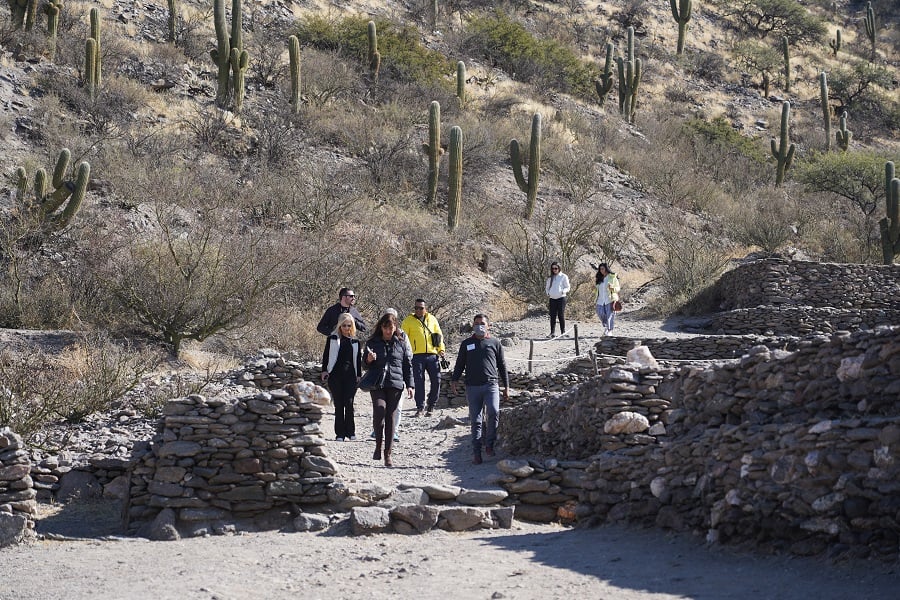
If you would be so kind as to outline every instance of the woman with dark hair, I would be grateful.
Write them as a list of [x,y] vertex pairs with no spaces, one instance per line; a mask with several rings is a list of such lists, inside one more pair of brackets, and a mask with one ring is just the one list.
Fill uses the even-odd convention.
[[354,316],[350,313],[343,313],[339,315],[335,329],[328,337],[323,354],[321,379],[329,385],[335,410],[335,432],[337,441],[355,441],[354,400],[361,374],[361,345],[356,336],[357,331]]
[[619,298],[620,285],[616,273],[611,272],[607,263],[601,263],[597,268],[597,272],[595,278],[596,287],[595,291],[596,297],[596,312],[604,327],[610,332],[614,330],[615,312],[613,309],[613,305]]
[[368,369],[384,369],[385,373],[383,386],[370,392],[373,405],[373,423],[376,436],[376,447],[372,460],[380,460],[382,456],[382,443],[384,443],[384,464],[389,467],[393,465],[391,456],[394,433],[395,415],[405,386],[409,398],[413,398],[414,388],[412,377],[412,358],[409,346],[399,335],[400,330],[396,315],[387,313],[378,320],[372,335],[368,340],[364,361]]
[[556,322],[558,317],[560,326],[561,334],[565,334],[566,330],[565,325],[565,316],[566,296],[570,289],[570,283],[566,274],[561,272],[560,263],[553,261],[550,266],[550,276],[546,279],[545,290],[549,298],[550,323],[551,329],[550,338],[555,337]]

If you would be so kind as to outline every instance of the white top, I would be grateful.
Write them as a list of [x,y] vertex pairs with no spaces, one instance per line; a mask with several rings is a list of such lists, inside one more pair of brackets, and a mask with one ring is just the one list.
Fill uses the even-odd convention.
[[561,272],[555,276],[548,277],[546,281],[545,290],[548,296],[552,299],[564,298],[570,289],[570,283],[566,274]]

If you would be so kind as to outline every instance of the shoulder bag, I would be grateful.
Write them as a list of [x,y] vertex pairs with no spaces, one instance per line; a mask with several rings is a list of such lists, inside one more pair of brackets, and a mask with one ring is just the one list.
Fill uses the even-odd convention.
[[387,373],[388,366],[387,363],[381,368],[374,367],[370,369],[364,374],[359,383],[359,389],[366,392],[370,392],[376,390],[383,389]]

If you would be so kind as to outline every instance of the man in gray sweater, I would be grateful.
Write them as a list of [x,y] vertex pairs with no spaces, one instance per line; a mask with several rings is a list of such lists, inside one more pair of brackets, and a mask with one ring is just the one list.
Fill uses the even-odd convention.
[[[466,375],[466,395],[469,408],[473,453],[473,464],[482,464],[482,444],[487,457],[491,457],[495,455],[494,446],[496,441],[500,407],[500,387],[502,386],[504,400],[508,400],[508,391],[509,383],[502,345],[498,339],[490,337],[488,333],[489,323],[487,316],[483,314],[477,314],[473,319],[473,335],[462,341],[451,377],[451,390],[455,395],[457,391],[457,384],[464,371]],[[486,407],[487,423],[483,428],[483,412]]]

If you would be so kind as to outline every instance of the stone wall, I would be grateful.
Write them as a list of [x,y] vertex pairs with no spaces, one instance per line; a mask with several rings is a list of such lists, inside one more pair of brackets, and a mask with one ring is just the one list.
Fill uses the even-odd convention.
[[742,308],[715,314],[708,319],[704,326],[706,331],[724,334],[805,335],[813,333],[831,333],[839,331],[853,331],[900,323],[900,307],[894,308],[845,309],[790,306],[761,306],[754,308]]
[[900,265],[873,265],[821,263],[768,258],[744,264],[722,275],[712,291],[704,300],[713,300],[720,311],[761,306],[784,306],[829,307],[841,309],[900,309]]
[[21,437],[7,428],[1,428],[0,433],[0,548],[10,544],[21,542],[25,538],[33,534],[34,524],[34,517],[37,507],[30,471],[31,463]]
[[780,337],[752,335],[730,335],[698,336],[687,338],[651,338],[642,340],[608,335],[595,344],[594,350],[599,355],[623,357],[636,345],[643,345],[648,347],[654,357],[660,360],[686,360],[701,361],[737,358],[745,354],[750,348],[761,345],[774,349],[783,349],[790,350],[796,348],[798,338],[787,336]]
[[335,465],[324,456],[320,423],[324,407],[313,401],[316,392],[310,383],[290,384],[285,389],[240,396],[232,399],[219,397],[210,399],[197,395],[167,402],[158,435],[151,441],[136,445],[127,509],[127,529],[159,540],[218,531],[239,521],[245,529],[274,529],[296,516],[295,507],[328,503],[327,489],[334,481]]
[[[561,459],[584,459],[590,465],[567,478],[582,485],[575,514],[587,520],[630,521],[680,530],[704,532],[710,541],[751,542],[767,549],[809,554],[825,551],[898,558],[900,530],[900,326],[869,332],[805,338],[793,352],[757,347],[739,360],[655,370],[619,365],[568,393],[506,411],[500,423],[504,449],[517,454],[552,454]],[[545,505],[562,510],[564,502]]]

